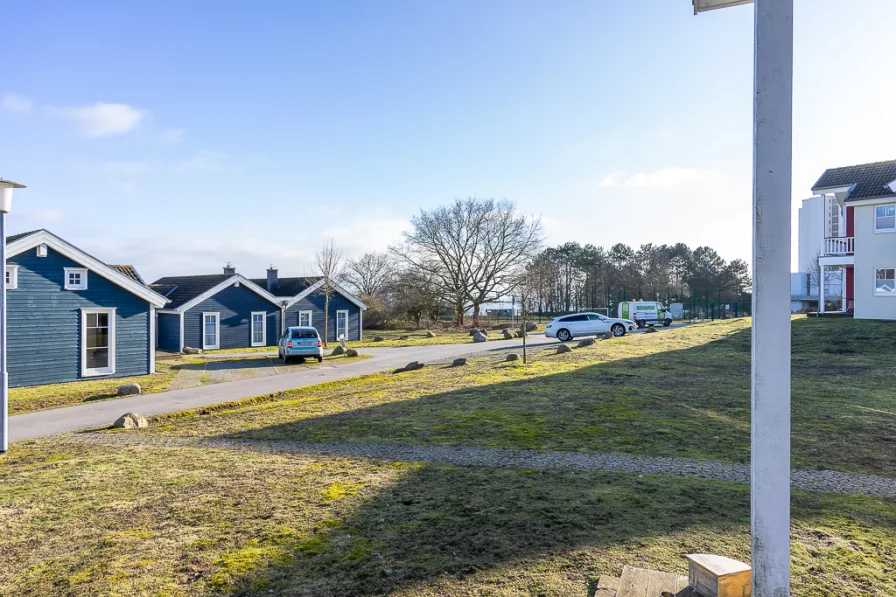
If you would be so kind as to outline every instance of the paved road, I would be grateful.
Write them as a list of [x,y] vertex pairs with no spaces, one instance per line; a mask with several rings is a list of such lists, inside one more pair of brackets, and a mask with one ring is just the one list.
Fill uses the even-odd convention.
[[[10,441],[16,441],[36,438],[94,427],[107,426],[125,412],[137,412],[144,415],[155,415],[206,406],[361,375],[396,369],[412,361],[432,362],[452,359],[461,356],[522,348],[521,340],[501,340],[478,344],[462,344],[391,348],[366,348],[361,351],[374,357],[346,365],[297,368],[296,372],[274,376],[248,379],[219,384],[211,384],[179,390],[83,404],[75,406],[12,416],[9,421]],[[542,335],[533,335],[528,340],[531,347],[557,342]]]

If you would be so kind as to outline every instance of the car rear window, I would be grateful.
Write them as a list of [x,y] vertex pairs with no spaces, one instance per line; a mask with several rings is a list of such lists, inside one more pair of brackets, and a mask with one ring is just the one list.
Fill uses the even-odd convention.
[[316,331],[304,330],[292,330],[291,333],[291,338],[295,339],[302,338],[318,338]]

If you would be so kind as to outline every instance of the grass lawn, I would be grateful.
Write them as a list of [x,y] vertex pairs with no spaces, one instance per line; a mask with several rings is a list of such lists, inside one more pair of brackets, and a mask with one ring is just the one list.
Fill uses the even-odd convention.
[[[678,456],[749,463],[749,374],[750,340],[749,319],[708,323],[652,334],[631,335],[558,356],[549,348],[538,353],[528,365],[473,358],[467,367],[432,366],[415,372],[379,374],[286,392],[269,402],[228,405],[227,412],[200,417],[183,412],[151,429],[155,433],[321,441],[461,445]],[[896,476],[896,394],[893,390],[896,325],[864,321],[799,319],[793,321],[793,465],[799,467]]]
[[[747,486],[646,476],[471,468],[180,448],[110,447],[67,444],[56,441],[17,444],[0,462],[0,593],[21,596],[152,595],[156,596],[271,595],[375,595],[436,597],[446,595],[535,596],[587,595],[601,574],[618,575],[625,564],[685,573],[684,553],[714,552],[749,561],[749,494]],[[793,595],[797,597],[884,596],[896,594],[896,503],[866,498],[797,493],[793,502]]]
[[[117,387],[127,383],[139,383],[144,394],[151,394],[178,388],[172,385],[178,373],[191,370],[206,371],[197,376],[192,385],[229,381],[230,377],[220,374],[222,370],[242,371],[244,375],[262,374],[273,366],[287,371],[279,360],[265,357],[235,359],[223,355],[219,358],[199,358],[191,357],[157,360],[155,374],[130,377],[87,380],[76,382],[9,389],[9,404],[10,414],[17,414],[117,398]],[[362,354],[354,358],[339,356],[324,356],[324,363],[331,366],[353,362],[371,357]],[[316,361],[308,360],[303,366],[313,367],[317,365]],[[289,367],[301,366],[292,363]]]

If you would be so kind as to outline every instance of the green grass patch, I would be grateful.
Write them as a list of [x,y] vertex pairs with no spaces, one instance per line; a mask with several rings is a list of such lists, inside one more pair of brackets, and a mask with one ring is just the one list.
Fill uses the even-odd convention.
[[[485,446],[489,447],[623,453],[686,457],[749,463],[750,371],[750,321],[742,319],[701,324],[654,334],[631,335],[558,356],[549,348],[536,353],[528,365],[500,363],[488,358],[471,359],[466,367],[431,366],[415,372],[377,374],[277,394],[262,402],[233,403],[215,416],[187,417],[152,432],[290,440]],[[792,384],[793,462],[796,467],[896,475],[896,393],[892,390],[896,372],[896,325],[878,322],[802,318],[793,321],[793,375]],[[850,354],[829,353],[830,342],[855,347]]]
[[[0,462],[0,593],[20,596],[67,595],[381,595],[434,597],[438,595],[584,595],[598,575],[618,575],[625,564],[685,573],[684,553],[711,552],[749,561],[749,488],[736,484],[646,476],[441,466],[261,453],[179,448],[118,448],[47,442],[17,444]],[[793,500],[793,593],[794,597],[885,596],[896,594],[896,502],[885,500],[797,492]],[[352,486],[337,499],[325,499],[322,493],[334,486]]]

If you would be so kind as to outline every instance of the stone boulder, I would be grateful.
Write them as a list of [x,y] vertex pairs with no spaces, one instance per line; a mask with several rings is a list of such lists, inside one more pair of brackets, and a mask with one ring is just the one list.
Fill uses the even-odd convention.
[[182,351],[185,354],[201,354],[203,353],[202,349],[201,349],[185,346]]
[[403,369],[405,371],[412,371],[421,369],[425,367],[425,365],[418,361],[414,361],[407,364]]
[[409,338],[409,336],[407,335],[403,335],[398,338],[400,340],[408,340]]
[[118,387],[117,392],[117,396],[126,396],[130,395],[141,394],[142,390],[140,385],[136,383],[131,383],[129,384],[125,384]]
[[468,363],[466,358],[460,357],[461,358],[456,358],[452,363],[452,367],[464,366]]
[[512,339],[514,338],[514,334],[508,329],[504,329],[503,331],[503,335],[504,339]]
[[344,353],[346,357],[354,358],[359,356],[359,354],[357,350],[353,348],[347,348]]
[[611,332],[607,332],[601,336],[602,341],[603,340],[607,340],[615,338]]
[[595,344],[595,342],[594,338],[588,337],[582,339],[578,342],[577,347],[580,348],[590,346]]
[[436,334],[432,331],[427,331],[426,333],[426,337],[429,338],[435,338],[436,336]]
[[520,359],[520,355],[516,353],[508,353],[505,358],[505,361],[516,361]]
[[337,345],[331,352],[331,356],[337,356],[342,355],[346,352],[345,351],[341,345]]
[[473,342],[475,343],[479,343],[486,342],[488,339],[486,335],[480,332],[477,332],[477,333],[473,335]]
[[476,328],[472,328],[469,332],[469,336],[473,336],[480,331]]
[[534,331],[536,331],[538,327],[536,323],[530,321],[525,323],[525,331],[529,332]]
[[120,417],[114,422],[113,427],[126,429],[143,428],[148,427],[149,424],[146,418],[136,413],[126,413]]
[[526,332],[517,330],[519,331],[514,332],[514,334],[516,338],[520,338],[527,337],[528,335]]
[[571,352],[572,350],[568,345],[564,344],[560,344],[557,348],[556,354],[562,354]]
[[373,339],[374,342],[381,342],[385,340],[385,338],[381,336],[375,336]]
[[644,333],[656,333],[658,330],[656,328],[652,327],[648,327],[645,331],[644,329]]

